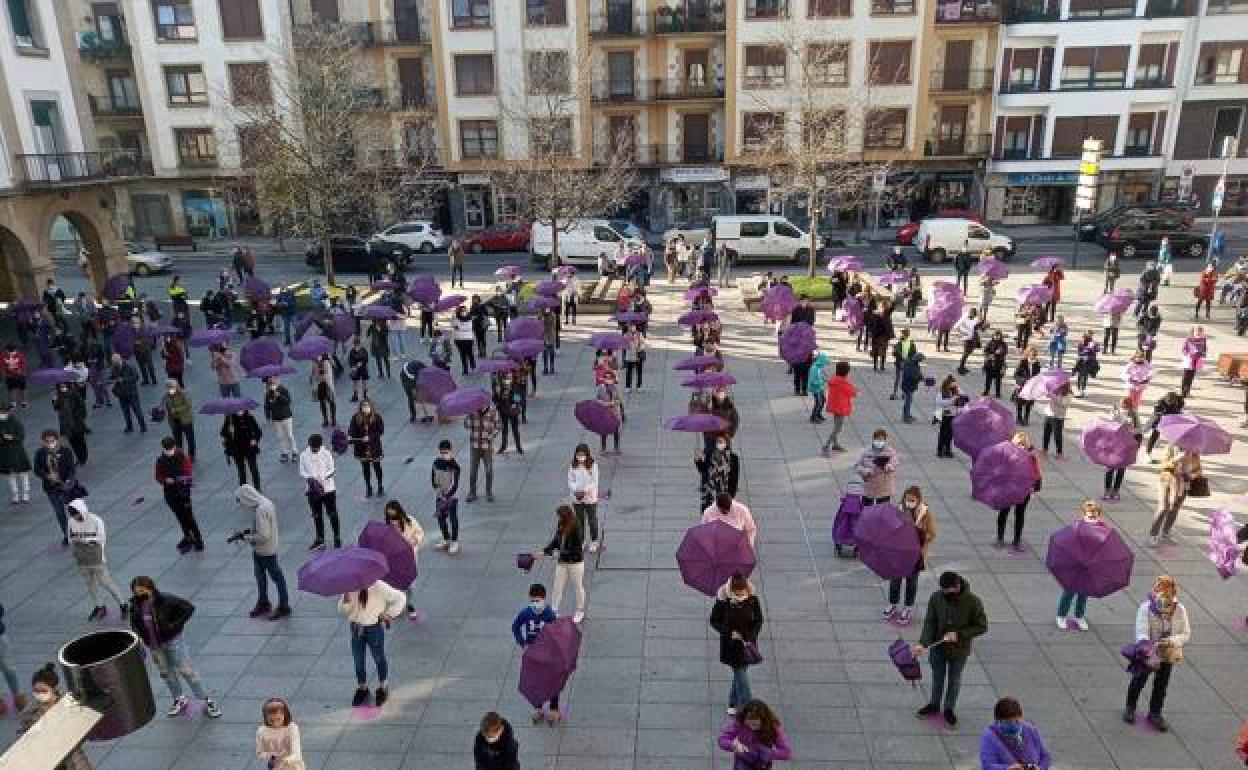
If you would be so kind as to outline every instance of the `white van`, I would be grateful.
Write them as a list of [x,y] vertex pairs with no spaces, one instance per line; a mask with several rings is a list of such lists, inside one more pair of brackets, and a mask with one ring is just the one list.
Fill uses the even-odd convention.
[[[581,219],[559,224],[558,249],[561,264],[586,265],[596,265],[599,254],[604,253],[613,258],[620,242],[644,246],[643,242],[638,239],[628,237],[615,228],[607,219]],[[554,247],[550,222],[535,221],[531,227],[529,250],[534,261],[548,264]]]
[[960,218],[929,218],[922,221],[913,240],[914,247],[925,260],[942,263],[962,251],[967,251],[977,258],[984,249],[992,249],[997,259],[1006,260],[1014,256],[1015,250],[1014,242],[1007,236],[995,234],[987,227],[970,219]]
[[713,216],[711,233],[716,243],[724,242],[735,261],[753,259],[791,261],[796,264],[805,263],[808,258],[810,243],[809,235],[783,217],[772,215]]

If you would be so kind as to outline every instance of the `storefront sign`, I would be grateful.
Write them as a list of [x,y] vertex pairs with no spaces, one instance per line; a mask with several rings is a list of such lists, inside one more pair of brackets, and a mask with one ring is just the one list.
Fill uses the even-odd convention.
[[1027,172],[1025,173],[1010,173],[1006,175],[1006,186],[1075,186],[1078,181],[1078,172]]
[[734,183],[735,190],[769,190],[770,182],[768,175],[751,175],[738,177]]
[[489,186],[490,182],[490,178],[487,174],[473,173],[464,173],[459,175],[458,180],[460,185],[468,185]]
[[672,183],[691,183],[726,182],[729,178],[729,173],[727,169],[710,167],[692,167],[688,168],[670,168],[661,170],[660,175],[661,181]]

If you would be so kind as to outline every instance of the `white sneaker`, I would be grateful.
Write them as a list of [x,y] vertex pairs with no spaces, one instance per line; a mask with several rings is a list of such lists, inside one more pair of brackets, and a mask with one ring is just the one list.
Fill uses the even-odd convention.
[[449,542],[445,540],[441,540],[435,544],[434,548],[438,550],[448,550]]
[[1063,630],[1067,630],[1066,618],[1060,616],[1056,618],[1056,625],[1058,629]]
[[599,550],[599,545],[595,542],[591,542],[587,548],[588,552],[595,553]]
[[732,707],[728,707],[726,711],[728,715],[735,715],[736,713],[736,708]]
[[584,619],[585,613],[579,610],[574,613],[573,618],[573,622],[579,625]]
[[457,541],[451,541],[448,546],[447,549],[448,554],[452,554],[453,555],[459,553],[460,547]]
[[167,712],[167,717],[176,717],[183,713],[189,702],[188,696],[179,696],[175,698]]
[[897,605],[893,604],[890,604],[883,609],[881,613],[883,618],[891,618],[897,609]]
[[1076,626],[1080,631],[1085,632],[1089,630],[1089,625],[1085,618],[1075,618],[1075,622]]

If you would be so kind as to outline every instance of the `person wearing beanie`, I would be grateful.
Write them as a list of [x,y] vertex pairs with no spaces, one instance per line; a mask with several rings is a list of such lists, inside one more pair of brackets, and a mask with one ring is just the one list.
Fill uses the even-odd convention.
[[177,445],[172,437],[167,436],[161,439],[162,450],[155,463],[154,480],[161,486],[166,503],[175,516],[182,531],[182,538],[176,546],[180,553],[184,554],[191,550],[203,551],[204,542],[193,512],[191,487],[192,479],[192,467],[190,459]]
[[79,498],[67,503],[69,537],[75,562],[84,581],[93,606],[88,621],[103,619],[107,613],[106,607],[100,603],[99,587],[106,589],[116,600],[122,616],[126,615],[128,609],[126,601],[111,575],[105,558],[106,532],[102,518],[89,511],[85,498]]
[[[270,612],[269,619],[276,620],[289,616],[291,612],[286,581],[277,559],[280,545],[278,522],[274,504],[251,485],[243,484],[237,490],[235,496],[237,502],[244,508],[252,510],[254,518],[251,528],[240,533],[245,541],[252,546],[254,571],[258,594],[257,604],[249,613],[250,617],[255,618]],[[278,607],[273,611],[268,596],[268,581],[271,577],[278,594]]]

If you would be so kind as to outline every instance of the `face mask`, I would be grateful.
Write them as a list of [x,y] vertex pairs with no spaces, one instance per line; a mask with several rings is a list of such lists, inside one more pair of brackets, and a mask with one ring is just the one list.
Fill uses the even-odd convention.
[[1019,722],[1012,720],[1001,720],[996,723],[997,729],[1002,733],[1008,737],[1017,738],[1023,733],[1023,725]]
[[539,613],[543,612],[546,606],[546,602],[543,600],[530,600],[530,606],[533,610],[535,612]]
[[722,451],[727,450],[727,444],[724,442],[716,442],[716,449]]
[[370,407],[365,406],[361,408],[361,412],[365,414],[369,414],[372,411]]
[[501,731],[492,735],[483,735],[483,736],[487,742],[492,744],[496,743],[500,740],[502,736],[502,732]]
[[58,446],[57,442],[48,442],[45,446],[48,451],[55,451]]
[[37,702],[44,703],[48,703],[53,701],[56,697],[54,692],[39,691],[31,693]]
[[886,446],[886,442],[882,440],[874,440],[871,445],[873,449],[880,450],[884,449]]
[[584,464],[588,460],[587,456],[579,453],[576,457],[576,462]]
[[904,502],[905,508],[910,509],[916,509],[918,504],[917,501],[908,500]]
[[440,452],[439,457],[444,460],[448,460],[452,457],[450,452]]

